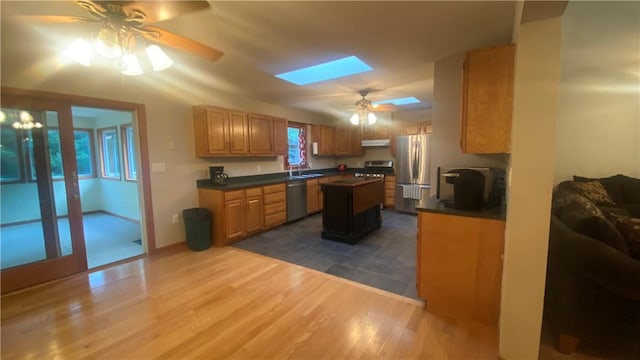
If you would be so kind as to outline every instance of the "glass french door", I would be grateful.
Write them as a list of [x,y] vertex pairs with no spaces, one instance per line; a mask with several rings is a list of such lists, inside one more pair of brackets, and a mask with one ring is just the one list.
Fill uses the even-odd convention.
[[3,96],[0,117],[0,162],[0,202],[1,288],[4,293],[86,270],[87,266],[84,239],[71,106],[16,96]]

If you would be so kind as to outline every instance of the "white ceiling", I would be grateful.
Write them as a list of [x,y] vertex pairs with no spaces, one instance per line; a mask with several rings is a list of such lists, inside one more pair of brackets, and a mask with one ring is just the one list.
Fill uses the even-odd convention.
[[[339,1],[303,1],[295,2],[273,1],[246,2],[242,1],[209,1],[211,8],[153,24],[226,52],[218,62],[210,62],[196,56],[173,50],[166,51],[181,67],[215,80],[206,85],[210,88],[266,102],[337,116],[346,116],[359,97],[358,90],[368,88],[376,90],[367,97],[372,101],[401,97],[414,96],[421,100],[420,104],[402,106],[398,111],[411,111],[429,109],[433,101],[433,64],[436,60],[471,49],[510,42],[515,8],[514,1],[424,1],[420,2],[380,1],[355,2]],[[355,55],[373,67],[375,71],[304,86],[298,86],[279,79],[272,75],[351,55]],[[15,21],[10,16],[16,14],[72,15],[85,16],[86,12],[72,1],[26,2],[1,1],[3,30]],[[70,36],[88,35],[98,25],[76,24],[19,24],[21,36],[32,36],[31,41],[49,41],[43,34],[64,36],[66,42]],[[169,69],[163,73],[168,77],[178,74],[176,70]],[[15,44],[3,44],[4,49],[23,45],[22,41]]]

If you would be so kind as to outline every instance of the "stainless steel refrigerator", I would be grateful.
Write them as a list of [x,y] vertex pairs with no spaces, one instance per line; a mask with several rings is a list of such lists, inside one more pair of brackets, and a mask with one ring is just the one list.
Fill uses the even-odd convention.
[[420,199],[427,199],[430,195],[430,180],[429,176],[430,156],[430,134],[422,134],[420,135],[398,136],[396,144],[396,170],[395,209],[398,211],[416,213],[415,208]]

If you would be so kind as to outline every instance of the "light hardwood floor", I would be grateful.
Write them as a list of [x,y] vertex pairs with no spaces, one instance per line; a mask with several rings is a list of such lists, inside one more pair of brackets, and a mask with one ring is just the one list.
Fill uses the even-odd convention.
[[433,315],[425,312],[420,302],[355,283],[326,274],[234,248],[227,247],[198,252],[184,251],[167,255],[149,257],[3,296],[1,300],[2,359],[25,358],[95,358],[112,359],[167,358],[414,358],[426,359],[497,358],[497,329],[487,326]]

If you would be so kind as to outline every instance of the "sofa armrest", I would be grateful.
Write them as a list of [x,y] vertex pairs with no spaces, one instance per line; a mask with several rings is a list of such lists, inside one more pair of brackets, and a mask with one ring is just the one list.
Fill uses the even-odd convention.
[[640,300],[640,261],[636,260],[612,247],[588,236],[575,232],[562,223],[557,217],[551,216],[549,251],[549,261],[551,265],[590,280],[620,297],[636,300]]

